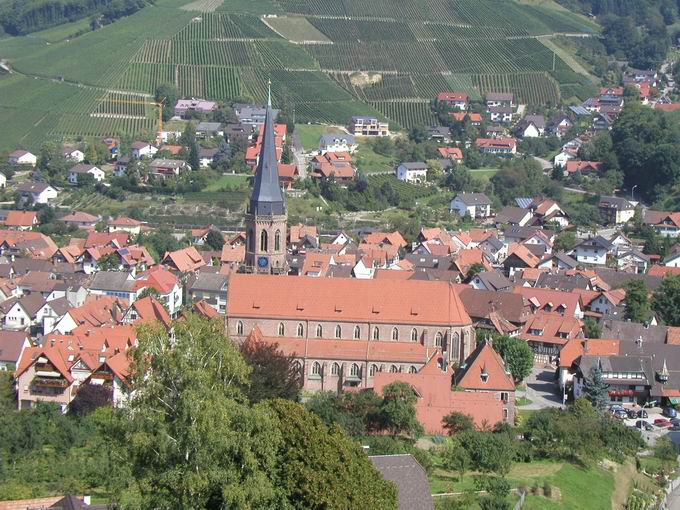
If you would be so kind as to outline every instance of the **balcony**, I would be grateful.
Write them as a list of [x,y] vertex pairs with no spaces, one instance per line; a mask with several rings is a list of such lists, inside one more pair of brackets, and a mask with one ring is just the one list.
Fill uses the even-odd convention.
[[69,386],[69,382],[62,378],[58,378],[35,376],[31,383],[31,387],[38,389],[48,389],[46,388],[64,389]]

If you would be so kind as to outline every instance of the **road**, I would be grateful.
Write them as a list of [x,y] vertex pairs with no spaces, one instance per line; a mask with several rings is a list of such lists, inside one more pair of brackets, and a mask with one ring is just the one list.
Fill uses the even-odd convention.
[[525,382],[526,386],[525,395],[527,399],[531,400],[531,404],[517,408],[521,410],[536,410],[551,407],[562,407],[562,398],[557,392],[557,388],[555,378],[555,370],[551,368],[547,369],[542,367],[534,367],[530,375]]

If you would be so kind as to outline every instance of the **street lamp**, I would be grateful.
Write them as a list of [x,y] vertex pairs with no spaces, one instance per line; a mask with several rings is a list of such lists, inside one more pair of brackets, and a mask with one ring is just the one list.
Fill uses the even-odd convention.
[[631,200],[634,201],[634,193],[635,189],[639,186],[637,184],[633,186],[631,190]]

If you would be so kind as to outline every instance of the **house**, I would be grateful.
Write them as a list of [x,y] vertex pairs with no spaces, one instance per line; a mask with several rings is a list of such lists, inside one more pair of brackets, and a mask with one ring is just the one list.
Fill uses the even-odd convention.
[[516,140],[513,138],[478,138],[474,143],[481,152],[487,154],[507,155],[516,154]]
[[635,249],[632,249],[628,251],[623,251],[617,255],[616,259],[618,268],[625,271],[629,271],[637,274],[640,273],[646,273],[650,263],[650,257]]
[[43,182],[37,182],[29,181],[20,184],[17,188],[17,190],[21,198],[22,203],[31,202],[37,204],[47,204],[58,196],[57,190],[48,184]]
[[[651,357],[647,356],[608,355],[608,356],[584,354],[576,361],[573,379],[573,394],[575,399],[584,396],[584,390],[585,380],[591,377],[592,370],[596,367],[601,370],[603,382],[607,384],[609,400],[613,403],[643,403],[649,397],[649,389],[654,381],[654,376]],[[668,379],[667,372],[664,378]]]
[[[279,178],[281,185],[284,189],[289,190],[293,188],[294,183],[300,179],[300,174],[296,164],[287,164],[279,163],[278,167],[279,173]],[[338,176],[342,178],[350,172],[343,171],[338,172]],[[328,175],[336,175],[334,171]],[[352,167],[352,174],[354,177],[354,170]]]
[[462,150],[459,148],[443,147],[437,149],[442,158],[448,159],[454,162],[459,163],[463,161],[464,157]]
[[183,288],[181,283],[177,276],[161,265],[157,265],[140,273],[136,277],[137,290],[138,294],[147,288],[152,289],[158,293],[158,299],[166,308],[171,318],[176,318],[183,303]]
[[159,322],[168,330],[171,326],[172,320],[163,304],[153,295],[149,295],[136,301],[129,307],[124,316],[122,322],[124,324],[129,324],[150,323]]
[[659,235],[676,238],[676,237],[680,236],[680,213],[673,213],[649,210],[644,211],[643,223],[652,227]]
[[542,225],[554,224],[558,224],[561,228],[565,228],[569,225],[570,221],[569,215],[562,209],[558,203],[553,200],[549,199],[535,198],[529,206],[529,210],[533,212],[535,220],[533,224],[538,223]]
[[180,273],[192,273],[206,265],[205,261],[195,247],[192,246],[175,251],[166,253],[163,258],[162,263],[168,266],[172,270],[174,270]]
[[396,170],[396,175],[399,180],[414,183],[426,182],[427,178],[428,165],[424,162],[404,162],[399,165]]
[[451,202],[450,211],[452,213],[456,212],[461,217],[468,215],[473,219],[487,218],[491,216],[491,200],[483,193],[467,193],[463,192],[458,194]]
[[455,372],[454,381],[454,386],[466,392],[492,394],[494,398],[502,403],[503,413],[503,421],[512,424],[515,419],[515,384],[501,357],[493,348],[490,340],[486,339],[480,343],[470,356],[466,359],[464,364]]
[[196,127],[196,137],[200,139],[210,139],[220,135],[220,137],[224,136],[224,130],[222,124],[218,122],[207,122],[203,121],[198,123]]
[[137,297],[136,283],[132,274],[126,272],[108,271],[100,271],[94,275],[93,279],[90,285],[90,293],[94,295],[102,295],[115,297],[126,300],[130,303],[133,303]]
[[201,99],[196,99],[193,98],[189,99],[181,99],[176,102],[174,109],[174,115],[183,118],[190,112],[195,112],[201,114],[207,114],[217,109],[217,103],[213,101],[209,101]]
[[451,142],[451,135],[449,127],[433,125],[426,128],[427,132],[429,138],[439,143],[447,144]]
[[3,324],[4,328],[12,330],[27,330],[36,324],[36,318],[38,311],[42,308],[45,303],[45,298],[38,292],[22,296],[18,299],[13,298],[5,302],[0,305],[4,314]]
[[569,316],[562,316],[551,313],[536,313],[529,318],[520,334],[520,338],[525,339],[534,351],[536,361],[545,362],[551,362],[556,359],[564,345],[571,340],[583,337],[582,328],[582,324],[580,320]]
[[181,172],[190,169],[189,165],[184,160],[166,159],[154,159],[149,166],[149,175],[162,179],[173,178],[179,176]]
[[590,161],[583,161],[572,159],[566,161],[564,174],[565,176],[574,175],[584,176],[593,175],[600,175],[604,170],[604,164],[600,162]]
[[532,314],[543,313],[576,318],[581,320],[584,316],[581,299],[579,293],[558,291],[550,289],[517,286],[512,291],[521,295],[530,307]]
[[191,275],[187,283],[187,293],[192,302],[196,302],[201,301],[205,302],[216,311],[221,314],[226,314],[228,288],[229,284],[229,276],[217,273],[206,273],[202,272],[200,273]]
[[[266,111],[266,107],[258,105],[234,103],[232,106],[234,113],[242,125],[252,125],[259,126],[265,123]],[[275,119],[280,110],[272,110],[273,116]]]
[[602,217],[607,224],[614,224],[618,225],[626,223],[634,218],[635,210],[635,206],[625,198],[617,197],[608,197],[604,196],[599,199],[598,208]]
[[81,163],[69,169],[69,174],[68,178],[70,185],[77,185],[79,176],[87,175],[91,175],[95,182],[102,182],[105,177],[104,171],[93,165],[85,164]]
[[488,92],[485,97],[487,109],[494,107],[514,107],[514,94],[510,93]]
[[535,138],[544,136],[546,127],[545,118],[541,115],[527,115],[515,126],[514,131],[515,135],[521,138]]
[[80,327],[93,328],[98,328],[106,325],[110,326],[118,324],[122,320],[124,309],[123,303],[116,297],[97,295],[90,295],[82,305],[69,309],[54,325],[53,332],[61,334],[68,334]]
[[565,270],[576,269],[578,265],[578,261],[569,256],[563,251],[555,251],[557,252],[547,253],[537,266],[540,269],[550,269]]
[[67,215],[59,219],[70,226],[74,226],[80,229],[85,230],[89,230],[94,229],[95,225],[101,220],[101,216],[96,216],[85,212],[74,212]]
[[14,372],[19,363],[23,350],[31,346],[29,335],[25,332],[21,331],[14,331],[2,330],[0,333],[0,372]]
[[573,383],[573,373],[572,366],[580,361],[580,357],[584,355],[600,356],[619,355],[619,350],[620,340],[602,339],[586,339],[576,338],[570,340],[563,346],[559,353],[559,367],[558,384],[560,388],[571,387]]
[[67,147],[64,148],[62,153],[65,158],[78,163],[84,162],[85,154],[77,148]]
[[470,286],[478,290],[484,290],[496,292],[509,291],[514,287],[514,284],[499,271],[494,270],[492,271],[483,271],[476,274],[470,282]]
[[384,479],[389,481],[396,485],[398,492],[398,510],[435,510],[426,471],[411,454],[397,454],[395,455],[369,455],[369,459],[375,468],[380,472]]
[[606,265],[608,255],[612,254],[614,246],[611,242],[599,235],[584,240],[574,248],[574,253],[576,260],[580,263],[585,263],[597,265]]
[[359,147],[353,135],[338,133],[340,134],[325,134],[321,135],[319,143],[319,154],[324,154],[328,152],[343,152],[352,153]]
[[[319,179],[328,179],[332,178],[337,182],[341,184],[346,184],[352,181],[355,177],[356,171],[352,165],[352,156],[347,152],[326,152],[325,154],[315,156],[310,163],[312,177]],[[292,172],[294,178],[296,172]],[[287,174],[292,173],[288,170]]]
[[140,234],[143,222],[132,218],[122,216],[110,221],[107,223],[109,233],[120,232],[126,232],[132,235],[136,235]]
[[25,150],[16,150],[9,154],[8,161],[10,164],[19,165],[29,165],[35,167],[37,163],[37,156]]
[[512,277],[517,270],[528,268],[533,268],[537,267],[540,261],[540,257],[533,253],[527,246],[520,244],[513,244],[508,247],[508,254],[502,264],[508,276]]
[[20,231],[30,230],[39,224],[38,213],[34,211],[9,211],[5,220],[4,225],[11,230],[22,230]]
[[389,127],[388,123],[379,121],[376,117],[366,116],[353,116],[348,126],[348,131],[355,136],[389,136]]
[[577,156],[574,152],[564,150],[554,157],[553,162],[554,167],[565,168],[568,162],[575,160]]
[[506,107],[499,106],[495,107],[490,107],[488,110],[489,117],[492,122],[501,123],[507,123],[511,122],[513,117],[514,111],[512,107]]
[[551,119],[548,125],[548,132],[552,135],[561,138],[567,134],[574,126],[574,125],[570,118],[565,115],[561,114]]
[[219,149],[215,148],[210,149],[201,147],[199,150],[199,163],[201,168],[206,168],[210,166],[215,161],[215,157],[219,151]]
[[437,99],[438,103],[442,103],[446,104],[449,108],[456,109],[461,111],[465,111],[468,107],[469,97],[467,93],[463,92],[442,92],[438,94]]
[[496,224],[499,225],[505,224],[523,227],[529,224],[533,216],[532,212],[528,209],[512,206],[506,206],[496,215]]
[[152,157],[159,150],[151,144],[141,141],[136,141],[131,144],[131,150],[133,158],[139,159],[147,157]]

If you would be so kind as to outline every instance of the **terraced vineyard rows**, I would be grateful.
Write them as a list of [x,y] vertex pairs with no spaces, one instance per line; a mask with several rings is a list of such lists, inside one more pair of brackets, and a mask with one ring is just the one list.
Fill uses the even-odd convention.
[[436,119],[431,109],[430,102],[414,102],[385,101],[381,102],[372,102],[371,104],[374,108],[382,113],[388,120],[396,122],[402,127],[408,129],[415,126],[427,126],[436,124]]
[[525,73],[521,74],[490,74],[472,75],[473,82],[482,95],[490,91],[503,92],[513,92],[520,102],[534,105],[547,104],[555,105],[559,103],[560,97],[560,92],[558,84],[546,73]]

